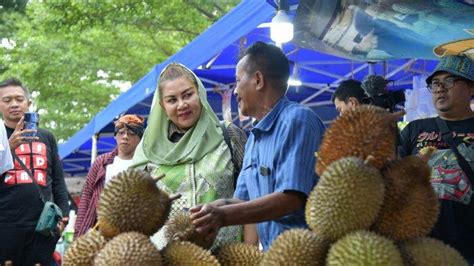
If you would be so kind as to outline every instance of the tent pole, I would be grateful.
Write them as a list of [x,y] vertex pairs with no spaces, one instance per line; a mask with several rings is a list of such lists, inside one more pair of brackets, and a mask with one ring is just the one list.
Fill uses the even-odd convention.
[[92,137],[92,143],[91,160],[91,166],[95,160],[97,156],[97,146],[98,134],[94,134]]
[[374,63],[372,62],[368,62],[368,74],[370,75],[374,75]]

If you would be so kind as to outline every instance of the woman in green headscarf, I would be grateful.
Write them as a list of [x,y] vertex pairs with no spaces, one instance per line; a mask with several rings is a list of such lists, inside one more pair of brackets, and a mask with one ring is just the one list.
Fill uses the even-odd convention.
[[[207,100],[206,91],[201,82],[192,71],[180,64],[172,63],[165,68],[160,75],[145,133],[135,152],[132,167],[145,169],[154,175],[167,174],[164,178],[159,181],[159,186],[170,194],[181,193],[182,197],[173,203],[171,215],[180,210],[186,210],[196,205],[213,201],[220,198],[232,198],[234,189],[234,173],[239,172],[241,167],[246,136],[244,132],[233,124],[227,125],[226,129],[230,137],[233,155],[224,139],[224,132],[218,118],[211,108]],[[228,227],[220,230],[214,246],[236,241],[240,233],[240,227]],[[161,231],[151,239],[160,247],[166,244]],[[232,155],[236,164],[232,163]]]

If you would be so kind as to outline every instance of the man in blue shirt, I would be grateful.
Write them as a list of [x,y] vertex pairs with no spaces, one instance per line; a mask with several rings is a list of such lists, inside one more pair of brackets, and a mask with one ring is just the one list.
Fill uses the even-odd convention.
[[216,234],[220,227],[232,225],[258,223],[257,228],[259,238],[264,250],[268,249],[274,239],[284,231],[293,228],[306,228],[304,209],[307,197],[318,180],[314,172],[315,159],[314,154],[317,150],[324,132],[324,126],[318,116],[308,108],[288,100],[285,95],[290,71],[288,59],[278,47],[261,42],[257,42],[247,50],[237,65],[235,94],[242,114],[253,117],[257,120],[246,144],[242,170],[238,178],[234,199],[223,199],[191,209],[191,218],[198,231],[211,237]]

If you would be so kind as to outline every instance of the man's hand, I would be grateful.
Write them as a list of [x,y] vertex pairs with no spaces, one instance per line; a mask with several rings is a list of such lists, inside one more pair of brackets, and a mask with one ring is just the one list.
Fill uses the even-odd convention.
[[68,217],[63,218],[62,220],[58,221],[57,225],[57,229],[59,233],[60,237],[61,236],[68,222]]
[[397,122],[398,121],[406,114],[406,111],[405,110],[401,110],[393,113],[391,113],[391,119]]
[[196,231],[201,234],[205,235],[207,240],[214,239],[216,236],[219,230],[223,225],[224,221],[224,214],[220,208],[210,204],[205,204],[203,205],[199,205],[190,209],[191,214],[190,217],[194,226],[196,227]]
[[24,124],[24,118],[22,117],[17,124],[15,129],[9,139],[9,145],[11,150],[13,151],[19,146],[22,144],[28,143],[30,141],[36,140],[39,138],[37,137],[27,137],[22,134],[27,133],[36,132],[36,130],[23,130]]

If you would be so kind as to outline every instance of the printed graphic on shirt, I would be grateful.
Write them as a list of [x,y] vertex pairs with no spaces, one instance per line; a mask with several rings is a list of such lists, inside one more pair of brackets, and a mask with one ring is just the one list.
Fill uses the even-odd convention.
[[[429,146],[431,147],[435,147],[438,149],[449,149],[449,146],[444,142],[440,133],[438,132],[433,131],[431,132],[422,132],[418,135],[416,147],[419,149]],[[459,133],[453,132],[453,138],[459,138],[463,141],[462,142],[468,145],[474,145],[474,133]]]
[[[428,146],[435,147],[438,149],[432,156],[429,163],[432,167],[431,183],[438,196],[439,199],[450,200],[467,205],[470,203],[472,197],[473,191],[472,185],[467,176],[458,165],[456,157],[447,144],[443,140],[439,132],[431,131],[433,132],[423,132],[418,135],[417,142],[417,150]],[[461,144],[457,146],[459,151],[469,163],[474,168],[474,133],[459,133],[453,132],[453,137],[462,140]]]
[[[34,177],[38,184],[42,186],[46,186],[47,182],[47,169],[48,165],[47,156],[47,149],[45,144],[40,142],[33,142],[31,145],[31,150],[29,144],[23,144],[16,148],[15,152],[19,158],[32,173],[34,173]],[[14,164],[14,168],[8,171],[5,176],[4,183],[7,185],[24,184],[28,184],[33,182],[27,172],[24,170],[19,162],[15,160]]]

